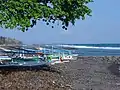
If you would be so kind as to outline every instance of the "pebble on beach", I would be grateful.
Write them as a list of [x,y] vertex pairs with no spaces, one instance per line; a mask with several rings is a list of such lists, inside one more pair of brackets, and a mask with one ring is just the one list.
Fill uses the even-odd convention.
[[47,69],[33,70],[8,70],[0,69],[0,90],[120,90],[120,76],[119,67],[120,57],[111,56],[111,57],[106,56],[104,57],[77,57],[79,58],[75,61],[71,61],[67,63],[63,64],[57,64],[50,66],[51,67]]

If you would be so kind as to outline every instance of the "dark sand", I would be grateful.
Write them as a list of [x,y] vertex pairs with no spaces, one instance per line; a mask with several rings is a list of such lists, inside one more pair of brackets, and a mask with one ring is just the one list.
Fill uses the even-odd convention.
[[0,70],[0,90],[120,90],[120,74],[118,68],[119,65],[118,64],[120,61],[120,57],[116,57],[112,56],[114,57],[78,57],[78,60],[72,61],[68,63],[61,64],[57,64],[51,67],[45,67],[40,70],[40,69],[22,69],[16,70],[18,69],[3,70],[5,69]]

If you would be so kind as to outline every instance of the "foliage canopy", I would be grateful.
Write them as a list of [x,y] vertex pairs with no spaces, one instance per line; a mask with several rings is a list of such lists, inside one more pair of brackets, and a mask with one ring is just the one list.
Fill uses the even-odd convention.
[[[46,22],[47,25],[49,25],[49,23],[55,23],[56,21],[60,21],[62,25],[62,28],[66,30],[69,25],[69,23],[72,23],[74,25],[76,20],[78,19],[82,19],[84,20],[86,15],[91,16],[91,9],[88,8],[87,4],[94,1],[90,0],[0,0],[0,27],[13,29],[16,28],[21,29],[19,30],[26,31],[30,26],[31,28],[39,21],[37,20],[41,20],[45,22]],[[52,27],[53,29],[53,26]]]

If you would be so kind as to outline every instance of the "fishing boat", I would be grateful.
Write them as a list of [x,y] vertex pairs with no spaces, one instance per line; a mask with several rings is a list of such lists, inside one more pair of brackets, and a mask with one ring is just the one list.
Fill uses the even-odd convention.
[[6,66],[32,66],[49,64],[49,62],[47,62],[43,56],[43,54],[37,53],[37,52],[32,50],[32,51],[26,49],[20,48],[18,48],[20,49],[16,51],[14,50],[6,50],[8,51],[3,50],[4,53],[7,54],[7,55],[8,56],[3,58],[3,55],[0,59],[0,67],[3,66],[1,67]]
[[36,48],[31,48],[31,49],[27,47],[27,48],[22,46],[16,47],[15,46],[13,47],[10,46],[9,48],[0,47],[0,49],[2,49],[6,56],[2,56],[0,59],[0,66],[29,66],[42,65],[47,64],[45,65],[59,63],[69,62],[69,60],[73,60],[76,58],[73,58],[78,56],[73,54],[69,51],[71,50],[66,50],[59,48],[54,48],[52,45],[52,49],[48,48],[45,48],[45,47],[41,49],[42,48],[38,49],[40,48],[34,49]]
[[[71,60],[76,60],[78,55],[79,54],[72,54],[70,50],[68,50],[60,48],[55,48],[52,46],[51,45],[52,48],[48,50],[52,50],[48,52],[50,52],[52,53],[46,56],[48,56],[48,60],[53,64],[54,63],[55,64],[56,63],[60,63],[69,62]],[[49,47],[50,47],[50,46],[49,45]],[[45,51],[44,50],[44,52],[45,52]]]

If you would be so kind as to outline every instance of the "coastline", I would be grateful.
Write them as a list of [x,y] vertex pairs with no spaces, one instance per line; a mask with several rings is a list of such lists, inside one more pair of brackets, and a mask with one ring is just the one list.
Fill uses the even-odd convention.
[[119,65],[116,63],[120,62],[120,56],[79,56],[77,60],[71,61],[68,63],[60,64],[56,64],[46,69],[44,69],[38,70],[40,69],[34,70],[0,70],[0,90],[41,90],[120,90],[120,76],[118,68]]

